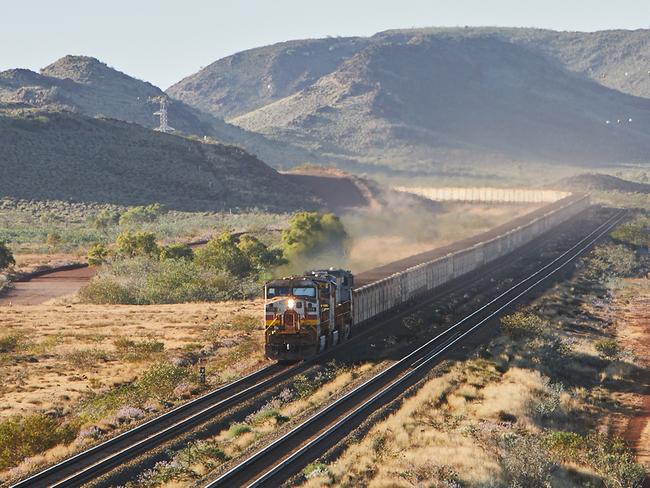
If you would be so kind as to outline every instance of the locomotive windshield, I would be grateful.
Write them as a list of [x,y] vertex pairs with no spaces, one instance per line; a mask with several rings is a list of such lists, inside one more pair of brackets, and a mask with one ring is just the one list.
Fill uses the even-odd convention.
[[311,287],[294,287],[293,290],[293,296],[310,297],[316,297],[316,292],[315,288]]
[[288,287],[269,287],[267,290],[267,298],[273,298],[279,296],[286,296],[290,294],[290,288]]

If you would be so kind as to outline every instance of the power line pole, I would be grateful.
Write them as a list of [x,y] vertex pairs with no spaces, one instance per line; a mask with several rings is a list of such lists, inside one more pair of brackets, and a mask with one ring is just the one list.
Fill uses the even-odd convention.
[[168,133],[172,132],[176,129],[168,125],[167,98],[163,96],[151,98],[154,101],[159,101],[160,107],[158,111],[153,114],[159,116],[160,120],[159,128],[153,129],[161,132]]

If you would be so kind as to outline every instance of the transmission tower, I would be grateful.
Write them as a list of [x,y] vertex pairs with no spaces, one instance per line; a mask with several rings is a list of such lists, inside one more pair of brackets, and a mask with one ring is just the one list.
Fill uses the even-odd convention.
[[160,120],[159,127],[153,130],[168,133],[172,132],[176,129],[168,125],[167,98],[162,96],[152,98],[152,101],[159,101],[160,107],[158,111],[153,114],[159,116]]

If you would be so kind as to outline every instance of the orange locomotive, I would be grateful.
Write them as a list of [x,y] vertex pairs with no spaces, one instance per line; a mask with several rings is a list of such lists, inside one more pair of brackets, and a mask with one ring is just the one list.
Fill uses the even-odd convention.
[[295,276],[270,281],[265,284],[265,320],[266,326],[265,337],[267,358],[283,361],[300,360],[334,346],[348,338],[352,327],[352,298],[353,276],[350,271],[337,269],[311,271],[302,276]]

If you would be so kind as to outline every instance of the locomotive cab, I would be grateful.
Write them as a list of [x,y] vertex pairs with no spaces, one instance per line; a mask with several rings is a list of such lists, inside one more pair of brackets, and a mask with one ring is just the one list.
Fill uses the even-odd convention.
[[353,278],[349,271],[339,270],[319,270],[306,273],[302,276],[296,276],[269,281],[265,285],[265,323],[266,355],[271,359],[286,361],[303,359],[334,345],[348,338],[351,328],[351,293]]

